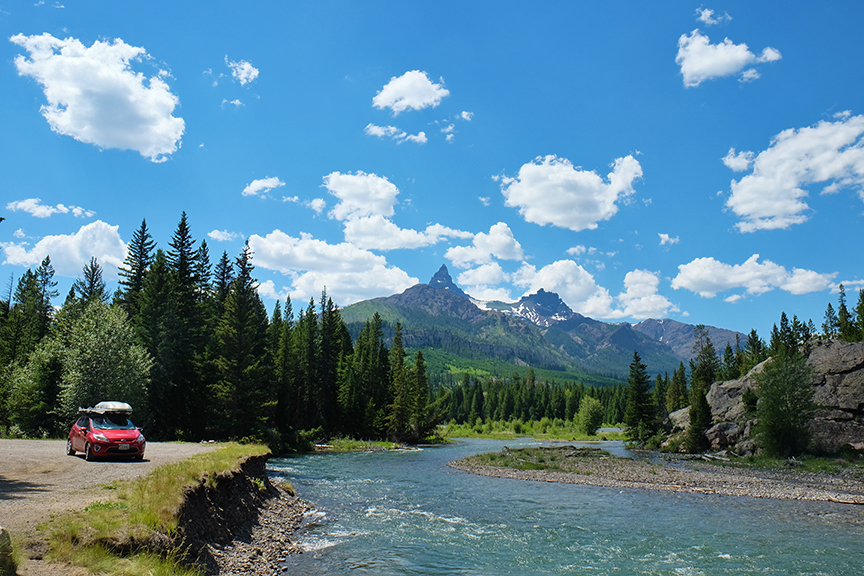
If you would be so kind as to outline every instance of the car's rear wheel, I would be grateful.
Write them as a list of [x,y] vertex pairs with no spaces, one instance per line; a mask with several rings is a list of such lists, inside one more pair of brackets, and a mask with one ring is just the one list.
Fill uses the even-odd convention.
[[93,461],[94,457],[92,451],[91,446],[88,442],[85,446],[85,460],[88,461]]
[[76,452],[73,447],[71,439],[67,439],[66,450],[67,455],[72,456],[73,456],[77,453]]

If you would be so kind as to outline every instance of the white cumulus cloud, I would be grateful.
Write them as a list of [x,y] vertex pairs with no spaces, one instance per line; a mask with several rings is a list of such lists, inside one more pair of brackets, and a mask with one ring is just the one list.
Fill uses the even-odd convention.
[[673,304],[665,297],[658,293],[658,289],[660,280],[657,274],[646,270],[637,269],[627,273],[624,280],[625,291],[618,295],[616,299],[621,307],[611,316],[630,317],[637,319],[660,318],[667,316],[670,311],[678,312],[679,308]]
[[380,215],[371,215],[346,220],[344,224],[345,239],[360,248],[381,250],[408,249],[423,247],[435,244],[446,238],[471,238],[473,234],[449,228],[439,224],[429,225],[423,232],[410,229],[403,229],[399,227],[390,220]]
[[752,172],[731,184],[731,194],[725,205],[742,219],[736,226],[743,232],[751,232],[762,229],[784,229],[807,220],[810,207],[804,200],[808,195],[807,187],[816,184],[827,184],[821,192],[830,193],[846,188],[854,189],[864,201],[864,116],[853,116],[843,112],[834,122],[822,121],[815,125],[798,129],[787,129],[775,136],[767,149],[756,155],[752,152],[736,153],[732,148],[724,159],[724,163],[731,168],[742,171],[752,168]]
[[330,217],[344,222],[344,231],[346,240],[361,248],[387,250],[422,247],[434,244],[448,237],[469,238],[474,236],[470,233],[456,230],[437,224],[431,224],[423,231],[404,229],[392,222],[391,218],[395,213],[394,207],[400,190],[386,178],[360,171],[354,173],[346,173],[334,172],[324,177],[324,187],[340,201],[329,213]]
[[517,207],[526,221],[542,225],[549,224],[575,231],[597,228],[599,221],[608,220],[618,212],[617,201],[634,194],[633,182],[642,176],[642,169],[638,161],[630,155],[616,159],[606,181],[594,171],[589,171],[573,166],[569,160],[550,155],[522,165],[516,178],[501,177],[501,189],[507,206]]
[[449,95],[449,91],[443,87],[443,79],[441,84],[433,83],[425,72],[416,70],[407,72],[399,77],[393,77],[377,94],[373,99],[373,106],[379,109],[390,108],[395,116],[408,109],[419,110],[430,107],[437,107],[443,98]]
[[25,241],[18,244],[12,242],[0,243],[6,255],[5,264],[24,266],[38,266],[46,256],[50,256],[56,273],[60,276],[74,278],[80,275],[84,266],[90,262],[91,257],[96,257],[103,270],[105,280],[115,279],[117,275],[117,267],[121,265],[126,256],[126,246],[118,234],[118,228],[98,220],[81,227],[75,234],[45,236],[30,249]]
[[445,253],[445,257],[452,261],[454,265],[460,268],[467,268],[474,264],[481,265],[491,263],[494,258],[506,260],[521,260],[524,256],[522,247],[515,237],[507,224],[502,221],[490,227],[489,234],[481,232],[475,235],[471,246],[457,246],[449,248]]
[[325,286],[332,298],[342,306],[387,293],[398,293],[417,283],[417,279],[409,276],[399,268],[388,265],[385,258],[347,243],[331,244],[313,238],[308,234],[301,234],[300,238],[292,237],[277,229],[265,236],[253,235],[249,238],[249,244],[254,253],[254,266],[280,272],[291,279],[291,297],[306,300],[312,297],[317,299]]
[[492,262],[460,273],[457,279],[458,283],[466,287],[466,292],[475,298],[485,301],[495,300],[507,302],[512,301],[510,292],[505,288],[497,285],[510,280],[510,274],[506,273],[497,262]]
[[660,243],[661,246],[666,245],[673,245],[679,243],[679,237],[672,237],[668,234],[663,233],[659,233]]
[[63,204],[58,204],[55,206],[43,205],[40,198],[31,198],[12,202],[6,205],[7,210],[14,211],[21,211],[26,212],[35,217],[42,218],[47,218],[54,214],[66,214],[70,213],[77,217],[92,217],[96,212],[77,206],[67,206]]
[[369,123],[364,130],[364,133],[370,136],[375,136],[381,138],[389,138],[394,140],[400,144],[406,141],[422,144],[427,142],[426,134],[422,131],[415,135],[411,135],[392,125],[386,126],[379,126]]
[[284,186],[286,184],[277,177],[266,177],[268,178],[254,180],[243,189],[242,196],[264,196],[272,190]]
[[732,17],[726,12],[722,15],[717,15],[715,18],[715,11],[711,9],[700,9],[697,10],[698,20],[709,26],[720,24],[731,21]]
[[[679,38],[676,62],[681,68],[685,87],[695,87],[707,80],[734,75],[752,64],[776,61],[781,59],[780,51],[767,46],[759,56],[751,52],[746,44],[734,44],[728,37],[721,44],[711,44],[709,38],[696,29],[689,35],[684,34]],[[747,71],[744,80],[754,80],[759,74]]]
[[768,260],[759,263],[759,254],[755,254],[741,264],[732,265],[720,262],[711,257],[698,258],[686,264],[679,265],[679,274],[671,281],[674,289],[684,288],[705,298],[712,298],[721,292],[743,288],[748,294],[757,295],[776,289],[780,289],[797,295],[826,290],[833,287],[836,273],[821,274],[813,271],[795,268],[790,272],[785,268]]
[[340,220],[376,215],[389,217],[394,215],[394,205],[399,192],[398,188],[385,177],[378,176],[374,173],[368,174],[359,170],[355,173],[346,173],[334,172],[324,177],[324,187],[333,195],[337,197],[340,201],[330,212],[331,217]]
[[162,162],[178,149],[185,127],[184,119],[171,116],[179,100],[170,90],[161,73],[148,78],[132,69],[130,62],[149,58],[144,48],[131,46],[118,39],[108,42],[97,41],[89,48],[73,37],[62,40],[46,34],[26,36],[20,34],[11,37],[10,41],[26,49],[31,57],[17,56],[14,61],[19,75],[33,78],[41,85],[49,103],[40,109],[53,131],[105,149],[134,150],[154,162]]
[[236,80],[240,82],[241,86],[253,81],[259,76],[259,70],[253,66],[248,62],[244,60],[230,62],[226,54],[225,59],[226,65],[231,69],[232,75]]
[[231,241],[241,237],[239,233],[234,232],[230,232],[226,230],[222,230],[215,229],[206,235],[212,239],[219,242],[226,241]]

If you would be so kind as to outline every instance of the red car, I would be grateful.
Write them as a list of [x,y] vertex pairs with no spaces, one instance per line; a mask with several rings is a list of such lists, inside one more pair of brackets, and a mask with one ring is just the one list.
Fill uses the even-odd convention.
[[128,404],[120,402],[100,402],[94,408],[79,408],[79,418],[72,426],[68,437],[66,450],[68,455],[74,455],[78,452],[83,452],[87,461],[105,457],[129,457],[136,460],[143,459],[146,443],[144,436],[128,418],[132,411]]

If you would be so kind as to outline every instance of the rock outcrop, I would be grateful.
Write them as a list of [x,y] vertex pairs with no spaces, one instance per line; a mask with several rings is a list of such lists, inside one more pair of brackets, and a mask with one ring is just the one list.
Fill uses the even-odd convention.
[[[807,364],[813,369],[811,383],[814,391],[813,400],[817,408],[810,425],[815,450],[826,453],[835,453],[847,444],[859,449],[864,449],[864,342],[852,343],[835,340],[824,340],[814,342],[807,353]],[[747,375],[740,379],[713,383],[707,397],[715,424],[706,433],[714,451],[732,447],[737,453],[751,453],[754,447],[750,432],[756,421],[748,419],[742,397],[745,390],[756,387],[755,376],[763,370],[765,362],[752,369]],[[680,428],[686,427],[685,415],[676,413],[677,418],[672,419],[674,427]]]

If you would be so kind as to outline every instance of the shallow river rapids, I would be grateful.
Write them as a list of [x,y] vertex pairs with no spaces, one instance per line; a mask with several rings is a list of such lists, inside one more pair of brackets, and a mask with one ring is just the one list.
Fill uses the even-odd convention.
[[[467,440],[456,445],[409,451],[310,455],[269,461],[270,475],[290,479],[300,496],[316,505],[301,533],[295,536],[307,552],[286,561],[289,574],[451,575],[616,574],[705,575],[735,574],[864,575],[864,527],[840,521],[829,504],[810,503],[519,481],[476,476],[448,468],[445,463],[469,455],[528,443]],[[619,442],[604,446],[617,454],[626,453]]]

